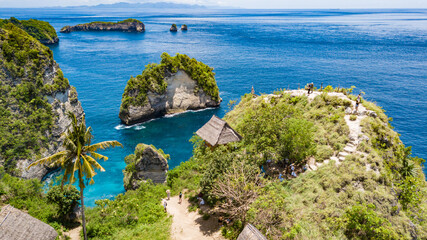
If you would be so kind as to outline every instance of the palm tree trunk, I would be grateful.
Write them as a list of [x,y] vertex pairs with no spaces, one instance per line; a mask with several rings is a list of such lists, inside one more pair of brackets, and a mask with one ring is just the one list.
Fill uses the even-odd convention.
[[84,236],[84,240],[87,240],[86,225],[84,209],[84,203],[83,192],[83,188],[80,187],[81,206],[82,220],[82,224]]

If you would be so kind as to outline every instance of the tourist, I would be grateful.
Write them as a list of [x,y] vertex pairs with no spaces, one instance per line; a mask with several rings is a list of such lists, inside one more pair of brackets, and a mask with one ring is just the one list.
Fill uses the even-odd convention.
[[182,202],[182,195],[183,195],[181,191],[179,194],[179,202],[177,203],[181,204]]
[[278,178],[280,181],[281,183],[284,179],[282,173],[280,173]]
[[167,196],[167,200],[170,200],[170,190],[168,189],[166,190]]
[[167,212],[167,203],[165,199],[163,202],[164,210],[164,212]]
[[355,109],[357,113],[359,105],[361,102],[361,94],[359,94],[356,100]]
[[314,90],[314,84],[313,81],[310,85],[310,88],[312,94]]
[[291,172],[292,170],[291,174],[293,177],[297,177],[297,176],[294,170],[295,170],[295,168],[293,164],[291,164]]

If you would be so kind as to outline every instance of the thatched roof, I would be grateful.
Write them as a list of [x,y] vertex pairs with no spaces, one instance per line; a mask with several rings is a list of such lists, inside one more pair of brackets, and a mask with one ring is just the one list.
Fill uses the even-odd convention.
[[212,146],[227,144],[227,143],[232,142],[240,141],[242,138],[236,131],[229,126],[226,122],[214,115],[206,124],[199,129],[196,133],[199,136],[209,144]]
[[252,225],[251,224],[247,224],[243,230],[239,235],[237,239],[238,240],[267,240],[267,238],[257,229]]
[[5,205],[7,206],[3,206],[0,212],[0,240],[26,240],[30,239],[45,240],[54,240],[58,235],[54,228],[43,222],[9,205]]

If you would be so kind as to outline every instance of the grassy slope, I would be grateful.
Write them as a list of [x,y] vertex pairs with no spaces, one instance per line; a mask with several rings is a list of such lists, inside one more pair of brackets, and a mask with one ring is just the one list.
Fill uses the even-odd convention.
[[[406,158],[413,167],[414,177],[403,177],[401,173],[403,168],[403,158],[405,149],[398,136],[389,125],[387,117],[380,108],[371,103],[364,101],[364,105],[378,114],[377,118],[368,117],[362,122],[364,134],[369,137],[369,141],[360,144],[358,150],[367,154],[367,158],[352,154],[337,168],[333,161],[314,172],[308,172],[295,178],[279,182],[276,177],[267,179],[258,197],[247,214],[249,221],[262,231],[270,239],[334,239],[351,238],[410,239],[415,236],[422,239],[427,237],[427,226],[425,218],[427,209],[426,194],[427,190],[425,177],[420,166],[421,160],[417,158]],[[196,144],[193,157],[169,173],[168,184],[174,189],[186,188],[204,191],[213,204],[215,196],[210,195],[209,188],[224,171],[233,161],[241,161],[244,149],[256,159],[250,162],[256,165],[264,163],[263,155],[271,153],[270,159],[281,155],[275,144],[281,137],[270,134],[281,130],[277,129],[268,130],[274,123],[279,123],[273,115],[282,115],[283,119],[289,116],[306,119],[315,125],[314,140],[317,147],[313,154],[319,161],[328,157],[331,151],[336,154],[348,140],[348,129],[343,121],[345,102],[325,96],[320,96],[308,104],[306,97],[292,98],[286,95],[276,98],[268,104],[263,101],[264,96],[254,99],[248,94],[225,118],[245,138],[241,143],[233,144],[229,148],[220,147],[209,152],[202,144]],[[231,238],[236,237],[240,226],[223,231]],[[379,172],[378,176],[374,171],[366,171],[366,163]],[[252,135],[256,129],[268,129],[258,135]],[[270,145],[274,148],[259,148],[260,143]],[[404,185],[407,180],[411,183]]]

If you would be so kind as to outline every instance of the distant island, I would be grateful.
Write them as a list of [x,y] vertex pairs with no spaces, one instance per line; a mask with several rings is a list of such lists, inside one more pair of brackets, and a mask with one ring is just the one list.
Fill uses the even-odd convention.
[[76,26],[67,26],[63,27],[60,31],[62,33],[68,33],[76,31],[111,31],[134,32],[144,32],[145,30],[145,26],[141,21],[134,19],[130,19],[130,18],[125,20],[117,22],[104,22],[98,21],[89,23],[74,25]]
[[171,114],[181,112],[188,110],[193,110],[219,106],[221,102],[218,89],[212,68],[202,63],[183,54],[178,54],[172,58],[168,53],[163,53],[161,57],[161,64],[148,64],[142,74],[135,77],[131,77],[123,93],[119,116],[122,121],[128,125],[146,121],[167,114]]
[[48,22],[38,20],[34,19],[24,20],[19,20],[13,17],[9,19],[0,19],[0,28],[4,28],[5,25],[10,23],[20,28],[26,32],[31,36],[38,40],[45,45],[52,44],[59,42],[59,39],[55,30]]

